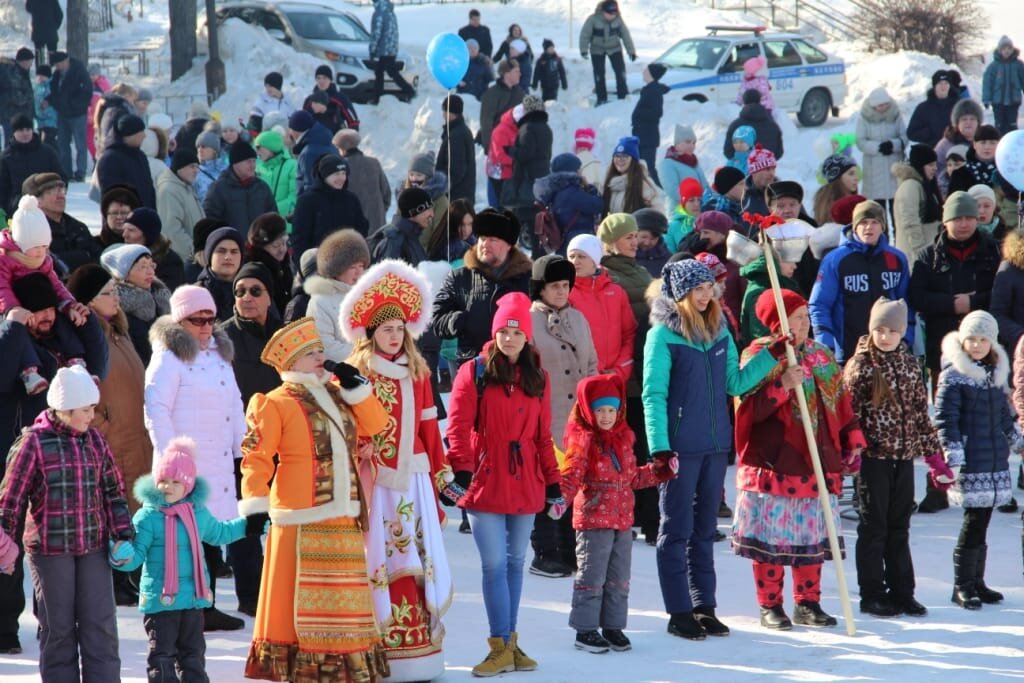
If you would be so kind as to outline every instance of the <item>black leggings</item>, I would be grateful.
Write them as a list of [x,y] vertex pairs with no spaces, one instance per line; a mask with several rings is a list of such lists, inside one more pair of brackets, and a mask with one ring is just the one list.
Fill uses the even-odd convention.
[[987,529],[993,512],[993,508],[965,508],[963,522],[958,540],[958,547],[975,548],[986,544]]

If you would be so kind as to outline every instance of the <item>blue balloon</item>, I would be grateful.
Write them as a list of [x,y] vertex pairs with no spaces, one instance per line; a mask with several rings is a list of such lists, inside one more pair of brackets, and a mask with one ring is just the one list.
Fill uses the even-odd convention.
[[468,70],[469,62],[469,53],[464,40],[456,34],[448,32],[436,35],[428,45],[426,56],[428,66],[432,74],[441,85],[447,89],[454,88],[462,79]]

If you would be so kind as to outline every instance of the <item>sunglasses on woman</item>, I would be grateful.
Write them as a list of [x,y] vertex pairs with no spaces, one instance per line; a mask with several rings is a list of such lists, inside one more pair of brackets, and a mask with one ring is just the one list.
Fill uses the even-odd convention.
[[217,320],[215,316],[209,317],[190,317],[184,318],[188,323],[196,327],[213,326]]

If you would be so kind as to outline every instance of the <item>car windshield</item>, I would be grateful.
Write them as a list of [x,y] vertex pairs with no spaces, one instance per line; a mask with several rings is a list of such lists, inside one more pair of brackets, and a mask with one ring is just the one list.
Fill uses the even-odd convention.
[[300,37],[310,40],[341,41],[369,41],[370,36],[361,26],[342,15],[316,12],[289,12],[288,17],[295,31]]
[[721,40],[720,39],[685,39],[676,44],[656,60],[671,68],[684,68],[704,70],[713,70],[717,67],[728,47],[728,42]]

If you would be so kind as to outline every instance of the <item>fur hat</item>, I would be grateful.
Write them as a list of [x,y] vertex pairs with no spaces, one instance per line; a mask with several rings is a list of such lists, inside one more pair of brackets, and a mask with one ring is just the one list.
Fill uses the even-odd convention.
[[136,191],[132,188],[125,185],[112,185],[102,194],[100,202],[101,215],[105,217],[108,215],[111,204],[115,202],[125,205],[133,209],[141,206],[141,201]]
[[299,133],[303,133],[309,130],[315,124],[315,120],[312,115],[307,111],[300,109],[295,111],[289,116],[287,125],[289,129]]
[[679,183],[678,190],[681,204],[685,204],[689,200],[695,198],[702,198],[704,190],[699,180],[693,177],[686,177]]
[[984,111],[981,105],[976,101],[972,99],[961,99],[956,102],[951,111],[950,121],[955,129],[958,125],[959,121],[962,117],[970,115],[975,117],[980,125],[984,120]]
[[239,139],[230,146],[229,155],[229,164],[234,165],[252,159],[256,159],[257,155],[251,144],[243,139]]
[[126,280],[131,270],[139,259],[145,256],[153,257],[150,251],[146,246],[136,244],[116,244],[104,250],[100,257],[100,264],[105,268],[115,277],[122,281]]
[[201,311],[209,311],[215,313],[217,308],[211,293],[206,288],[195,285],[183,285],[176,288],[170,298],[170,314],[173,321],[178,324],[184,319]]
[[408,187],[400,192],[397,199],[398,208],[401,216],[406,219],[410,219],[423,213],[433,207],[433,202],[428,192],[420,187]]
[[998,343],[999,326],[995,318],[988,312],[981,310],[977,310],[969,313],[963,318],[959,326],[958,330],[961,342],[968,337],[974,336],[986,338],[994,344]]
[[263,284],[264,288],[271,296],[274,288],[273,276],[268,267],[262,263],[257,261],[251,261],[242,265],[232,281],[233,285],[243,279],[248,278],[258,279]]
[[87,369],[80,365],[59,368],[50,384],[46,398],[48,407],[57,411],[68,411],[94,405],[99,403],[100,397],[99,388]]
[[533,341],[532,317],[530,311],[531,302],[527,296],[520,292],[509,292],[497,300],[497,308],[493,317],[491,328],[491,335],[493,339],[502,328],[518,329],[526,335],[528,341]]
[[574,144],[576,149],[592,150],[596,140],[596,134],[593,128],[580,128],[575,130],[574,135]]
[[111,280],[112,276],[106,269],[94,263],[87,263],[79,267],[71,273],[67,283],[68,290],[78,302],[88,305]]
[[662,280],[661,291],[664,296],[675,302],[683,300],[693,289],[704,283],[714,284],[715,278],[711,271],[705,264],[693,259],[689,259],[666,264],[662,271]]
[[154,482],[176,480],[184,485],[186,496],[194,490],[197,474],[197,468],[195,459],[196,445],[192,439],[186,436],[179,436],[172,439],[154,464],[152,476]]
[[882,295],[873,305],[870,311],[868,328],[869,332],[883,326],[902,335],[906,332],[908,325],[908,308],[906,303],[903,299],[891,300]]
[[203,100],[193,100],[189,106],[186,118],[188,120],[206,120],[210,119],[211,115],[208,105]]
[[47,172],[33,174],[26,178],[22,185],[22,194],[29,194],[38,198],[47,191],[56,187],[66,188],[66,183],[59,173]]
[[[780,329],[781,323],[774,296],[773,288],[767,288],[758,297],[755,307],[755,314],[758,320],[774,333]],[[802,307],[807,306],[807,301],[799,294],[789,289],[782,289],[781,293],[785,312],[787,318]]]
[[264,84],[276,89],[280,91],[283,86],[283,77],[281,73],[275,71],[271,71],[264,76]]
[[853,212],[855,207],[862,202],[866,201],[867,198],[858,194],[844,196],[834,202],[830,210],[830,216],[833,221],[841,225],[847,225],[853,223]]
[[698,232],[708,230],[724,236],[728,235],[734,224],[733,219],[727,214],[723,212],[714,210],[702,212],[696,219],[693,228]]
[[193,245],[193,253],[204,253],[206,242],[211,233],[216,230],[223,227],[228,227],[225,221],[215,218],[204,217],[195,223],[192,229]]
[[204,131],[197,136],[196,141],[196,150],[204,146],[213,150],[219,155],[221,151],[221,140],[219,135],[212,131]]
[[961,191],[955,191],[948,196],[943,206],[942,222],[945,223],[961,217],[972,217],[976,218],[978,215],[978,208],[976,199],[967,192]]
[[679,144],[688,141],[694,141],[697,139],[694,130],[691,126],[683,124],[676,124],[674,127],[673,144]]
[[552,173],[564,172],[575,173],[580,169],[582,165],[580,160],[575,154],[569,153],[563,153],[554,157],[551,162],[550,168]]
[[595,235],[583,233],[576,236],[570,240],[566,250],[567,255],[574,251],[579,251],[583,253],[593,260],[595,266],[600,267],[602,256],[603,258],[603,247],[601,242]]
[[249,228],[248,235],[248,242],[253,245],[258,246],[263,246],[271,243],[286,234],[287,228],[286,222],[282,216],[275,212],[268,212],[260,215],[255,218]]
[[759,171],[776,168],[777,162],[775,155],[772,151],[759,144],[750,152],[748,159],[748,175],[752,175]]
[[856,226],[863,221],[867,219],[876,219],[882,224],[883,228],[887,225],[885,209],[879,204],[872,200],[866,200],[859,203],[854,207],[851,218],[851,225]]
[[509,211],[491,208],[487,208],[477,214],[474,226],[474,234],[478,237],[495,237],[504,241],[510,245],[515,246],[519,239],[521,228],[519,221],[515,215]]
[[345,339],[352,343],[372,336],[378,326],[390,320],[401,320],[412,337],[416,339],[427,329],[431,316],[433,301],[431,288],[424,275],[404,261],[393,259],[384,259],[366,271],[347,293],[341,302],[338,315],[338,324]]
[[712,187],[714,191],[721,195],[725,195],[737,185],[745,180],[743,172],[735,168],[728,166],[724,166],[716,171]]
[[364,237],[357,231],[351,228],[344,228],[333,232],[326,237],[320,245],[316,255],[316,271],[319,275],[332,280],[337,278],[352,266],[360,262],[367,268],[371,261],[368,245]]
[[637,222],[633,215],[626,213],[611,213],[599,225],[596,232],[598,238],[605,244],[611,245],[620,239],[638,230]]
[[668,220],[664,213],[657,209],[649,208],[643,208],[633,212],[633,216],[636,222],[637,229],[647,231],[657,236],[665,234],[668,228]]
[[613,154],[618,155],[622,154],[627,155],[638,161],[640,160],[639,145],[639,139],[634,136],[626,136],[619,139],[614,149]]
[[148,207],[138,207],[128,216],[125,222],[131,224],[139,229],[143,233],[145,246],[154,246],[160,238],[162,229],[162,224],[159,214],[154,210]]
[[430,177],[435,173],[435,154],[431,151],[421,153],[417,154],[412,157],[409,164],[408,172],[415,172],[425,176]]
[[47,217],[38,206],[38,201],[36,197],[29,194],[21,197],[10,222],[10,236],[22,252],[37,246],[50,246],[52,239],[51,231]]
[[530,284],[530,299],[539,301],[541,292],[546,284],[563,281],[569,281],[570,290],[574,285],[576,273],[573,264],[564,257],[554,254],[549,254],[538,259],[533,263]]
[[833,154],[826,158],[821,165],[821,174],[827,184],[839,179],[846,171],[857,166],[856,162],[850,157],[840,154]]
[[524,113],[539,112],[545,111],[544,101],[539,97],[535,95],[526,95],[522,101]]
[[37,270],[11,282],[11,288],[15,297],[21,304],[21,306],[33,313],[56,307],[58,303],[57,295],[47,275]]

